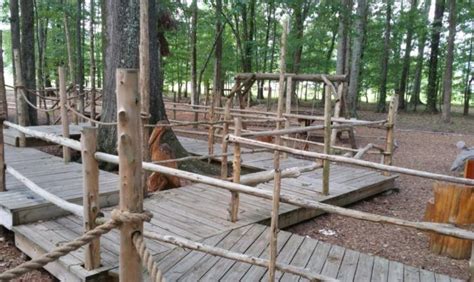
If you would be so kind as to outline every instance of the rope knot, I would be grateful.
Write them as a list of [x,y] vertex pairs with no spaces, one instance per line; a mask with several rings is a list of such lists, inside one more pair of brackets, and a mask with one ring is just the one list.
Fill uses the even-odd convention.
[[142,221],[150,222],[153,215],[152,213],[148,211],[144,211],[141,213],[133,213],[126,211],[122,211],[117,209],[113,209],[115,210],[112,210],[111,215],[112,220],[117,222],[124,223],[124,222],[129,223],[141,222]]

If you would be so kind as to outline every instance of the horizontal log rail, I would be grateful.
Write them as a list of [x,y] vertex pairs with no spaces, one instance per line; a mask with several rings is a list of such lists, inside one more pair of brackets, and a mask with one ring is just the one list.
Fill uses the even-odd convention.
[[6,168],[6,172],[13,176],[16,179],[23,184],[30,190],[44,199],[61,208],[79,217],[83,217],[84,210],[82,206],[69,202],[47,191],[30,180],[19,172],[13,168],[7,165]]
[[[463,239],[474,240],[474,232],[455,227],[455,225],[426,222],[416,222],[402,219],[379,215],[369,213],[335,206],[282,193],[280,197],[281,202],[305,208],[321,210],[325,212],[367,221],[382,223],[386,223],[427,231],[437,232],[437,233]],[[143,162],[142,165],[145,170],[162,173],[168,175],[174,176],[192,181],[210,185],[221,189],[225,189],[234,192],[238,192],[262,198],[272,200],[273,196],[272,192],[245,185],[227,181],[168,167],[146,162]],[[96,152],[95,156],[97,160],[118,164],[118,156],[100,152]]]
[[[284,78],[291,76],[294,81],[307,81],[320,82],[324,82],[323,77],[324,75],[330,82],[345,82],[347,79],[346,75],[335,75],[313,74],[295,74],[288,73],[284,74]],[[281,75],[277,73],[240,73],[235,76],[235,79],[240,80],[246,79],[250,76],[252,76],[257,80],[273,80],[278,81]]]
[[[314,125],[316,126],[297,127],[278,130],[270,130],[266,131],[250,132],[244,133],[240,136],[245,137],[270,136],[279,136],[289,134],[302,133],[325,129],[325,125]],[[351,128],[355,126],[364,126],[371,125],[379,123],[378,121],[368,121],[355,124],[338,124],[330,126],[333,129],[340,129]]]
[[390,172],[403,174],[441,181],[474,186],[474,180],[429,172],[383,164],[368,161],[345,157],[314,152],[310,152],[287,147],[268,143],[246,138],[240,137],[233,135],[229,135],[225,138],[230,142],[248,145],[254,147],[265,148],[296,155],[342,163],[370,168]]

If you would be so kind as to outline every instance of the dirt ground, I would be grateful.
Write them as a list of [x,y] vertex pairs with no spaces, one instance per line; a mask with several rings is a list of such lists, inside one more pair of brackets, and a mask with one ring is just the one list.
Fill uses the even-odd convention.
[[[307,222],[291,227],[289,231],[370,254],[376,255],[454,277],[464,279],[468,279],[468,260],[455,260],[430,253],[427,235],[422,232],[405,228],[396,227],[386,224],[376,224],[333,215],[324,215]],[[451,124],[441,123],[439,115],[400,113],[398,119],[398,126],[396,132],[396,142],[398,146],[393,163],[399,166],[453,175],[449,170],[451,164],[458,152],[455,145],[457,141],[464,140],[469,146],[474,146],[474,116],[464,117],[455,113]],[[417,221],[423,220],[426,203],[432,196],[432,181],[408,176],[400,176],[396,182],[399,191],[374,197],[350,206],[350,208],[363,211]],[[28,259],[15,246],[10,232],[0,232],[0,272],[18,265]],[[359,129],[355,130],[359,146],[369,143],[383,144],[383,131],[372,129]],[[44,271],[35,271],[15,281],[54,281],[54,279]],[[384,119],[386,114],[378,114],[371,111],[360,111],[360,118],[371,120]],[[334,231],[334,235],[327,236],[320,233],[322,229]],[[192,116],[179,113],[177,119],[191,119]],[[57,148],[51,148],[49,153],[60,154]],[[302,110],[311,111],[311,107]],[[170,112],[168,118],[173,118]],[[320,109],[313,112],[320,113]],[[264,108],[258,106],[254,109]]]

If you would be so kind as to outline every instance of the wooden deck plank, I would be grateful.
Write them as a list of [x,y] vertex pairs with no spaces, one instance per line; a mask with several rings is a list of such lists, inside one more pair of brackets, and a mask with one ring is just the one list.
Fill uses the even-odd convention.
[[329,277],[336,277],[342,262],[344,256],[345,250],[344,248],[339,246],[333,245],[327,257],[326,261],[322,270],[321,273],[322,274]]
[[411,266],[405,265],[404,268],[404,281],[413,282],[419,282],[420,280],[420,273],[419,269]]
[[389,264],[389,270],[388,277],[388,281],[391,282],[403,281],[404,277],[403,270],[403,264],[394,261],[390,261]]
[[389,266],[389,260],[379,257],[375,257],[374,260],[374,264],[373,268],[371,281],[378,282],[378,281],[383,282],[387,281],[388,280]]
[[347,249],[345,252],[341,265],[336,278],[341,281],[354,281],[354,278],[360,254],[361,253],[351,250]]
[[[307,237],[305,237],[298,251],[295,255],[290,263],[290,264],[295,266],[304,268],[307,264],[315,248],[318,243],[318,240],[310,239]],[[286,273],[281,277],[280,281],[288,282],[289,281],[297,281],[300,277],[296,275],[287,273]]]
[[371,281],[374,263],[374,257],[366,254],[360,254],[356,272],[355,274],[354,281]]

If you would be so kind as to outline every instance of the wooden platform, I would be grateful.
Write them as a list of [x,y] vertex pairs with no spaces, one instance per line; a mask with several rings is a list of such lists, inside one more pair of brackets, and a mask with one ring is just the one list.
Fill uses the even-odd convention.
[[[6,164],[19,172],[46,190],[53,193],[58,196],[71,202],[82,203],[83,187],[82,188],[83,180],[82,165],[78,163],[72,162],[65,164],[62,158],[56,157],[32,148],[18,148],[6,145],[5,152]],[[67,214],[66,212],[41,198],[27,188],[12,176],[6,173],[6,183],[7,191],[0,193],[0,224],[9,229],[14,225],[28,223],[51,218]],[[115,205],[118,203],[118,176],[112,173],[101,171],[99,176],[100,194],[100,204],[104,207]]]

